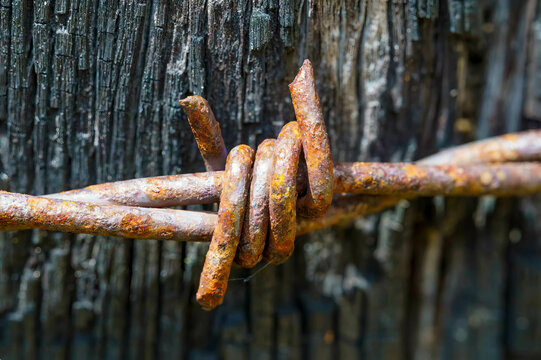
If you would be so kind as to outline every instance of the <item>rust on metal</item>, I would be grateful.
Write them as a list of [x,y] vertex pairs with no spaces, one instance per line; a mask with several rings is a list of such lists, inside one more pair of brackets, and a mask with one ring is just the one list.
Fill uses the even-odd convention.
[[266,139],[261,143],[257,149],[253,170],[250,188],[250,199],[246,210],[242,233],[235,257],[235,263],[243,267],[248,268],[255,266],[261,260],[266,241],[269,224],[269,190],[272,178],[274,167],[274,161],[275,139]]
[[[82,202],[53,199],[0,191],[0,231],[15,231],[36,228],[51,231],[58,231],[107,236],[114,236],[137,239],[153,239],[183,241],[210,242],[216,227],[218,216],[214,213],[165,209],[153,209],[122,206],[98,205]],[[337,195],[337,199],[326,215],[316,220],[304,218],[300,218],[296,226],[296,234],[300,235],[334,225],[357,216],[375,212],[376,210],[368,211],[368,205],[381,201],[377,198],[392,199],[387,197],[365,196],[358,195],[344,196]],[[388,206],[379,205],[380,209]]]
[[541,161],[541,130],[529,130],[500,136],[474,142],[451,148],[425,158],[420,161],[420,163],[427,164],[455,164],[460,165],[480,163],[506,162],[527,161]]
[[270,232],[268,242],[264,252],[265,260],[273,264],[279,264],[287,260],[293,251],[294,246],[296,219],[296,202],[297,198],[296,183],[296,179],[299,157],[301,150],[301,145],[300,130],[297,122],[290,122],[283,127],[276,142],[274,168],[270,190],[269,202],[270,224]]
[[221,133],[220,127],[207,101],[203,98],[199,96],[189,96],[179,102],[187,114],[190,125],[206,167],[206,171],[214,171],[223,170],[226,164],[227,152]]
[[213,172],[173,175],[144,178],[120,181],[89,186],[82,189],[71,190],[55,194],[44,195],[44,197],[77,201],[85,201],[97,204],[110,204],[149,207],[162,207],[179,206],[214,203],[218,201],[221,192],[223,171]]
[[[0,192],[0,230],[18,230],[34,228],[56,231],[60,231],[140,238],[155,238],[152,230],[160,227],[160,223],[176,227],[172,240],[187,241],[209,241],[216,221],[216,215],[202,212],[176,210],[139,208],[128,206],[104,206],[100,204],[85,202],[80,199],[54,199],[4,192]],[[428,184],[426,188],[412,191],[422,177],[412,178],[410,172],[408,180],[414,182],[404,185],[399,176],[385,186],[376,185],[375,189],[371,180],[356,183],[355,178],[360,178],[355,169],[364,163],[337,163],[335,167],[335,193],[399,193],[401,198],[428,194],[428,188],[434,196],[440,194],[438,187],[449,195],[455,195],[459,192],[466,196],[475,196],[492,194],[497,196],[524,195],[540,192],[541,182],[541,163],[510,163],[461,167],[449,166],[416,166],[405,163],[405,167],[436,169],[445,177],[451,177],[450,173],[445,172],[445,168],[468,169],[478,174],[465,182],[456,182],[453,187],[443,188],[439,180]],[[339,210],[342,214],[349,213],[354,218],[358,212],[349,210],[335,200],[331,208],[322,220],[299,219],[298,226],[317,228],[323,228],[335,221],[331,219]],[[387,207],[394,205],[398,200],[394,197],[366,195],[348,198],[348,208],[355,199],[363,203],[359,205],[365,209],[372,204],[376,209],[361,214],[380,211],[383,203]],[[149,216],[149,232],[121,235],[118,217],[125,214],[132,218],[135,223],[145,223],[145,217]],[[381,164],[375,163],[370,166],[386,165],[384,172],[392,167],[403,167],[399,164]],[[482,187],[467,188],[468,181],[480,184]],[[396,188],[397,184],[409,187],[401,188]],[[32,208],[30,204],[41,204]],[[168,239],[162,235],[160,239]]]
[[[216,172],[174,175],[127,180],[89,186],[85,188],[67,191],[56,194],[44,195],[46,197],[80,201],[87,201],[99,204],[112,204],[151,207],[181,206],[195,204],[205,204],[217,202],[221,192],[223,171]],[[496,159],[510,160],[510,155],[516,161],[532,161],[541,158],[536,148],[541,152],[541,131],[532,130],[508,135],[487,140],[482,140],[463,145],[443,151],[444,157],[439,153],[420,160],[416,164],[427,165],[441,165],[446,164],[465,165],[488,162],[492,162]],[[297,179],[297,191],[302,194],[308,181],[306,171],[302,171],[305,165],[300,162]],[[334,180],[334,192],[344,192],[342,181],[355,181],[355,178],[345,179],[338,173]],[[501,149],[491,151],[489,157],[477,149],[482,148],[491,143],[495,145],[489,145],[494,149]],[[335,163],[334,172],[340,172],[347,163]],[[458,153],[468,154],[469,148],[472,152],[471,156],[464,155],[452,157],[448,154]],[[521,144],[513,151],[509,151],[510,144]],[[496,145],[503,140],[507,145]],[[388,179],[390,185],[392,179]]]
[[187,241],[208,241],[210,237],[217,218],[215,214],[203,212],[167,209],[153,209],[116,205],[100,205],[84,202],[46,198],[0,191],[0,230],[5,231],[20,230],[32,228],[54,231],[81,233],[139,239],[149,239]]
[[[541,192],[541,164],[530,161],[541,161],[541,129],[506,135],[449,149],[414,163],[333,163],[329,143],[310,62],[306,60],[290,87],[297,122],[290,122],[283,127],[277,140],[268,139],[259,146],[254,160],[254,151],[246,145],[239,145],[227,156],[220,129],[206,100],[195,95],[180,101],[187,115],[208,172],[137,179],[97,185],[42,197],[0,192],[0,230],[20,230],[32,228],[130,238],[187,241],[211,241],[201,276],[197,299],[204,309],[213,309],[223,301],[233,260],[242,267],[252,267],[264,257],[270,263],[281,264],[293,253],[295,236],[349,221],[360,215],[375,213],[394,205],[403,199],[435,195],[458,196],[475,196],[486,195],[507,196],[526,195]],[[220,200],[219,214],[179,210],[146,208],[212,203]]]
[[218,220],[201,274],[199,287],[196,297],[199,304],[206,310],[210,310],[222,303],[226,290],[231,266],[235,256],[241,232],[248,195],[248,190],[254,155],[253,149],[246,145],[239,145],[228,154],[223,182],[224,186],[220,199],[220,204],[218,212]]
[[289,86],[297,121],[301,132],[303,150],[307,165],[308,181],[307,194],[299,200],[299,211],[304,216],[317,218],[323,215],[328,209],[332,201],[333,189],[333,165],[329,141],[316,87],[312,66],[309,60],[305,60],[295,79]]
[[477,196],[486,195],[509,196],[520,196],[541,192],[541,164],[529,163],[481,164],[467,166],[445,165],[430,165],[399,163],[343,163],[335,164],[335,179],[334,192],[341,193],[383,195],[389,195],[405,197],[445,195],[443,196]]
[[[417,164],[450,165],[462,165],[503,162],[534,161],[541,160],[541,130],[530,130],[477,141],[451,148],[417,161]],[[395,206],[399,200],[392,201],[392,199],[382,196],[378,196],[381,202],[387,203],[387,207]],[[376,201],[368,211],[369,213],[380,211],[380,205]]]
[[[487,195],[512,196],[535,192],[539,183],[538,163],[516,163],[468,165],[463,166],[449,165],[425,165],[422,161],[416,164],[402,163],[334,163],[334,193],[347,193],[377,195],[429,196],[433,195],[468,196]],[[47,195],[43,197],[67,200],[91,202],[95,204],[124,205],[146,207],[164,207],[214,203],[218,201],[222,190],[223,171],[215,172],[174,175],[128,180],[89,186],[85,188]],[[488,176],[484,169],[491,173],[496,172],[498,176],[491,176],[494,180],[477,191],[467,184],[487,182]],[[307,182],[304,176],[297,176],[297,192],[301,193]],[[259,177],[259,170],[255,170],[254,176]]]

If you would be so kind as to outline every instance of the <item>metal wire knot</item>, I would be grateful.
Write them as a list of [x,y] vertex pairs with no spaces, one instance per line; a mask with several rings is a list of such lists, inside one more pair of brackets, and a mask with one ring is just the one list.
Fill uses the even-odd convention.
[[[297,121],[290,122],[283,127],[277,139],[267,139],[258,146],[256,154],[248,145],[239,145],[227,153],[218,123],[207,101],[197,95],[179,101],[186,113],[208,172],[136,179],[103,184],[39,197],[0,191],[0,230],[21,230],[30,228],[132,238],[186,241],[211,241],[201,276],[197,299],[204,309],[212,309],[222,303],[227,287],[230,270],[233,262],[243,267],[253,267],[262,259],[273,264],[283,263],[293,253],[295,236],[326,227],[361,215],[377,212],[402,200],[422,196],[477,196],[484,195],[509,196],[526,195],[541,192],[541,129],[510,134],[449,149],[414,163],[333,163],[329,142],[310,61],[306,60],[294,80],[289,86]],[[218,213],[155,208],[219,202]]]

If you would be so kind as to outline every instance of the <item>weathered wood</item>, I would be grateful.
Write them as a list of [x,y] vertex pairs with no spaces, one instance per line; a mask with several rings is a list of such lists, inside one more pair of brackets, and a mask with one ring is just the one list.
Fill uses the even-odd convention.
[[[0,0],[0,188],[39,195],[112,180],[204,170],[195,143],[178,100],[190,94],[205,96],[214,111],[229,149],[243,142],[254,147],[294,118],[288,86],[305,57],[312,60],[335,161],[410,161],[450,145],[505,132],[541,126],[541,3],[537,0],[317,0],[204,1],[200,0]],[[348,228],[337,228],[297,239],[295,255],[284,266],[234,270],[225,303],[213,313],[202,312],[194,298],[207,245],[151,241],[137,241],[34,231],[0,234],[0,355],[2,359],[44,358],[110,359],[193,358],[431,358],[541,358],[540,268],[541,258],[540,198],[534,197],[520,200],[434,199],[403,203],[381,215],[360,219]]]

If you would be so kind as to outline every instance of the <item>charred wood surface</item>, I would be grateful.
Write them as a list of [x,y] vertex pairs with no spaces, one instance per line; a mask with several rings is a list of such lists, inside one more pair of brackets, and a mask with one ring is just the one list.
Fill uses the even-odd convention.
[[[0,188],[16,192],[46,194],[118,179],[201,171],[205,168],[178,100],[189,95],[205,96],[222,128],[228,150],[243,142],[254,147],[295,117],[287,86],[306,57],[312,61],[335,161],[411,161],[452,145],[507,132],[541,127],[541,1],[537,0],[239,0],[0,0]],[[284,266],[233,271],[225,303],[212,313],[202,311],[194,299],[207,244],[130,240],[35,231],[0,233],[0,359],[152,359],[156,358],[293,359],[365,358],[374,359],[533,359],[541,357],[541,197],[514,199],[424,199],[402,203],[382,214],[361,218],[350,227],[338,227],[298,238],[294,255]]]

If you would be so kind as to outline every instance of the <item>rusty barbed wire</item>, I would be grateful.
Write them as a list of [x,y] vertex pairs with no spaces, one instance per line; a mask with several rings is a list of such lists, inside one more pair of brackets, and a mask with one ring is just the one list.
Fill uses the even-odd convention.
[[191,241],[208,241],[216,224],[216,215],[212,213],[193,211],[166,209],[155,209],[116,205],[101,205],[85,202],[39,197],[0,191],[0,230],[5,231],[23,230],[34,228],[52,231],[83,233],[95,235],[115,236],[138,239],[149,239]]
[[224,170],[228,154],[224,143],[219,124],[216,120],[208,102],[203,98],[199,96],[191,96],[179,101],[187,115],[189,123],[195,138],[207,171],[211,171]]
[[329,209],[333,195],[333,164],[329,141],[316,87],[315,79],[310,61],[306,59],[294,80],[289,86],[296,117],[298,123],[304,156],[306,160],[308,179],[307,194],[299,198],[299,209],[303,216],[315,218],[322,216]]
[[227,288],[230,270],[235,256],[241,233],[248,196],[248,190],[254,156],[254,152],[248,145],[240,145],[231,150],[227,158],[224,176],[224,188],[221,195],[217,222],[201,273],[199,288],[195,298],[204,309],[210,310],[222,303]]
[[[197,299],[204,309],[212,309],[221,303],[225,294],[232,261],[243,267],[253,267],[264,257],[267,262],[277,264],[284,262],[293,252],[295,237],[363,215],[377,212],[394,205],[402,199],[436,195],[457,196],[476,196],[485,195],[508,196],[527,195],[541,191],[541,130],[533,130],[475,142],[443,151],[414,163],[333,163],[327,135],[310,62],[306,60],[290,87],[297,121],[285,124],[277,140],[267,139],[258,148],[256,153],[246,145],[239,145],[227,154],[219,126],[207,101],[195,95],[179,101],[186,112],[207,172],[136,179],[96,185],[41,197],[4,192],[0,192],[0,230],[19,230],[32,228],[132,238],[186,241],[211,241],[201,276]],[[218,214],[171,209],[149,209],[164,207],[214,203],[219,201]],[[303,150],[304,160],[298,161]]]
[[[122,205],[148,207],[167,207],[217,203],[221,194],[223,171],[162,176],[119,181],[89,186],[84,188],[46,195],[44,197],[78,201],[87,201],[97,204],[110,205]],[[442,153],[455,153],[459,148],[461,153],[467,153],[469,148],[473,149],[471,156],[462,156],[454,158],[450,158],[436,154],[417,161],[419,165],[434,165],[438,166],[448,164],[468,168],[487,163],[500,163],[495,159],[502,159],[507,162],[541,161],[541,130],[530,130],[471,143],[443,151]],[[382,189],[399,187],[403,191],[405,184],[398,185],[389,174],[386,167],[393,168],[396,164],[384,163],[335,163],[333,172],[338,172],[342,175],[334,177],[334,193],[344,192],[345,182],[355,181],[355,177],[366,177],[372,167],[379,167]],[[307,181],[305,172],[297,177],[297,188],[299,193],[304,193]],[[491,149],[489,157],[484,149]],[[412,182],[416,181],[415,177],[410,177]],[[366,190],[370,194],[373,190]],[[356,167],[362,171],[354,170]]]
[[517,133],[505,134],[495,138],[482,140],[447,149],[425,158],[420,162],[424,164],[461,164],[484,163],[497,163],[523,161],[541,161],[541,130],[532,130]]
[[[93,235],[114,236],[137,239],[151,239],[202,242],[210,242],[217,223],[217,214],[212,212],[148,208],[118,205],[103,205],[86,202],[55,199],[8,192],[0,190],[0,231],[15,231],[33,229],[78,233]],[[323,217],[317,219],[299,218],[296,227],[296,235],[302,235],[346,221],[361,215],[365,215],[380,211],[398,202],[402,198],[353,195],[336,197],[333,201],[333,205]]]
[[[374,195],[431,196],[435,195],[458,196],[475,196],[486,195],[513,196],[536,192],[539,164],[535,162],[503,163],[503,164],[432,165],[404,163],[376,163],[366,162],[344,163],[334,163],[334,193],[348,193]],[[101,184],[54,194],[45,195],[41,197],[87,202],[104,205],[122,205],[158,208],[165,207],[218,203],[222,189],[223,171],[173,175],[127,180]],[[307,180],[297,176],[297,186],[299,194],[305,191]],[[473,187],[482,180],[486,184],[477,193]],[[503,171],[495,176],[491,173]],[[453,172],[457,177],[452,177]]]
[[529,162],[496,164],[484,164],[460,166],[452,165],[433,165],[398,163],[387,164],[383,163],[360,163],[340,163],[335,165],[335,182],[334,191],[338,193],[386,195],[405,197],[445,195],[443,196],[480,196],[484,195],[507,196],[519,196],[541,192],[541,164]]
[[243,226],[242,235],[236,253],[235,261],[238,265],[248,268],[255,266],[261,260],[266,241],[269,224],[269,190],[272,179],[274,167],[274,154],[276,141],[273,139],[266,139],[258,146],[254,163],[254,167],[252,173],[252,181],[250,186],[249,203],[247,207]]
[[292,253],[294,246],[296,219],[296,210],[297,192],[296,185],[297,171],[299,159],[302,148],[300,134],[300,129],[297,122],[290,122],[283,127],[278,137],[275,148],[275,164],[270,186],[269,201],[270,235],[269,235],[267,245],[264,250],[264,257],[266,261],[275,264],[279,264],[285,261]]

